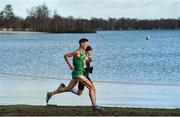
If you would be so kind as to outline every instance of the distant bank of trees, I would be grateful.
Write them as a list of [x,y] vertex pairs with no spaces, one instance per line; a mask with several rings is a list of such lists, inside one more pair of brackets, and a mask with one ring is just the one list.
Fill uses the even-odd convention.
[[83,18],[73,18],[72,16],[68,17],[63,17],[59,15],[58,15],[55,10],[53,15],[50,14],[50,11],[46,5],[41,5],[36,7],[32,7],[32,8],[28,10],[28,16],[24,19],[15,15],[14,13],[11,5],[6,5],[4,9],[0,12],[0,30],[30,31],[46,32],[59,33],[88,33],[95,32],[98,30],[132,30],[137,29],[135,30],[154,29],[180,29],[180,18],[176,19],[159,19],[145,20],[147,19],[142,20],[138,19],[122,18],[110,18],[106,20],[101,18],[81,19]]

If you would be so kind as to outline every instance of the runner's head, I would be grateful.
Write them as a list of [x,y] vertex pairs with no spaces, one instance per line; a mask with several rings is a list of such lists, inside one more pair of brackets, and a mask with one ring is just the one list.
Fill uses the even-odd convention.
[[92,54],[92,48],[89,46],[87,46],[86,50],[85,50],[88,55],[91,56]]
[[84,38],[82,38],[79,40],[79,44],[82,49],[86,50],[86,49],[88,45],[88,39]]

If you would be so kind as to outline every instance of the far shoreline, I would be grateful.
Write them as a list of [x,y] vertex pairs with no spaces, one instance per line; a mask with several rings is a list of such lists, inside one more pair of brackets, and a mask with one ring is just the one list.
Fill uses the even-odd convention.
[[42,32],[28,31],[0,31],[0,34],[42,34],[40,33],[44,34],[49,32]]
[[1,31],[0,29],[0,34],[82,34],[80,33],[85,34],[93,33],[93,34],[98,32],[58,32],[60,33],[56,32],[43,32],[29,31]]
[[134,29],[128,30],[129,29],[125,30],[98,30],[95,32],[58,32],[60,33],[54,32],[43,32],[29,31],[4,31],[0,30],[0,34],[88,34],[92,33],[93,34],[99,32],[103,31],[102,32],[106,31],[104,32],[108,31],[106,32],[111,31],[175,31],[180,30],[180,29]]

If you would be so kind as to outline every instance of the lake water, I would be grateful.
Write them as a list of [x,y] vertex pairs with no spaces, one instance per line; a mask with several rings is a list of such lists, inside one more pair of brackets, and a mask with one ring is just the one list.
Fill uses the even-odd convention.
[[[102,31],[92,34],[20,34],[0,34],[0,104],[14,104],[17,100],[12,101],[12,97],[17,97],[17,94],[31,90],[36,90],[38,85],[47,86],[40,91],[42,91],[57,87],[53,85],[55,81],[51,82],[51,78],[65,79],[64,78],[71,79],[71,72],[65,62],[63,57],[66,53],[74,50],[78,48],[78,40],[83,37],[88,38],[89,42],[93,49],[93,61],[92,65],[94,68],[91,78],[96,81],[102,81],[120,83],[115,85],[121,85],[121,83],[132,85],[144,84],[143,87],[150,87],[146,85],[151,85],[151,87],[157,86],[161,87],[162,86],[167,88],[158,90],[161,91],[168,90],[170,86],[174,87],[178,90],[180,86],[180,31],[178,30],[171,31],[171,30],[149,30],[145,31]],[[179,95],[172,95],[171,99],[177,99],[172,102],[168,102],[170,106],[166,105],[161,107],[179,107],[180,105],[171,106],[179,101]],[[156,107],[153,102],[149,103],[144,106],[135,104],[130,105],[126,99],[129,106]],[[24,75],[37,76],[44,76],[40,79],[36,79]],[[25,76],[8,75],[3,73],[14,74],[20,74]],[[145,37],[150,35],[151,39],[146,41]],[[113,100],[111,102],[111,106],[116,105]],[[117,87],[113,89],[116,94]],[[124,87],[124,91],[126,91],[128,87]],[[27,86],[30,83],[31,88]],[[114,84],[108,84],[107,87]],[[46,77],[48,80],[42,79]],[[37,104],[31,100],[33,104]],[[121,102],[118,106],[122,106]],[[45,85],[41,84],[43,81]],[[151,89],[154,91],[157,89]],[[15,91],[21,91],[18,93]],[[180,92],[174,92],[175,94]]]

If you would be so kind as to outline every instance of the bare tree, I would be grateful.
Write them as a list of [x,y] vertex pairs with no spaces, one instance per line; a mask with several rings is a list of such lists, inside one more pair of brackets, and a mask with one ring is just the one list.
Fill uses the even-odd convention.
[[3,19],[4,27],[8,29],[7,30],[10,28],[12,28],[14,21],[13,23],[14,19],[14,16],[15,18],[12,7],[9,3],[8,5],[6,5],[1,14]]

